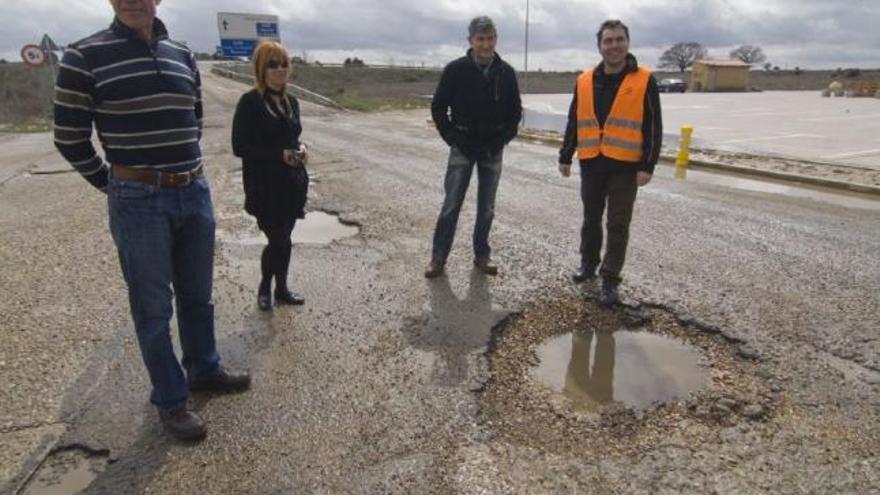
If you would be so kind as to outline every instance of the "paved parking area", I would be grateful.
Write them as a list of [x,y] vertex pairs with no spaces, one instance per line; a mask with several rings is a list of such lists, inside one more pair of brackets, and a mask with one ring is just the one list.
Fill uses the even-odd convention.
[[[667,144],[674,144],[679,128],[686,123],[694,126],[694,142],[697,147],[767,154],[776,154],[810,160],[852,165],[880,170],[880,98],[822,98],[818,91],[768,91],[759,93],[693,93],[661,95],[664,123],[667,134]],[[523,99],[527,112],[526,119],[532,118],[540,127],[559,128],[570,103],[570,95],[525,95]]]

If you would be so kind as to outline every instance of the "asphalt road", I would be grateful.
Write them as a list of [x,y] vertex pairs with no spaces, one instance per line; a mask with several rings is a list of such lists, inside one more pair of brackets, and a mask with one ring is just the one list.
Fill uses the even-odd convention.
[[580,211],[576,176],[565,180],[555,173],[556,149],[516,141],[506,151],[491,244],[502,275],[488,279],[471,270],[470,231],[473,226],[473,193],[462,214],[447,277],[428,282],[422,276],[442,195],[446,149],[426,121],[426,111],[361,115],[333,112],[304,103],[304,139],[312,145],[310,208],[333,212],[361,226],[360,234],[326,245],[296,244],[292,264],[293,286],[308,298],[305,307],[260,314],[255,302],[260,246],[253,243],[257,225],[243,213],[239,165],[230,152],[229,131],[234,103],[245,87],[205,73],[206,129],[204,144],[218,225],[215,279],[218,343],[226,364],[252,369],[254,389],[236,396],[194,399],[193,404],[210,425],[208,440],[195,446],[178,444],[163,433],[147,400],[148,388],[127,312],[126,295],[107,228],[105,200],[75,174],[31,175],[23,171],[64,168],[58,157],[46,153],[50,138],[5,138],[25,148],[18,159],[0,158],[0,257],[0,309],[4,322],[0,360],[0,493],[17,493],[59,447],[73,447],[98,459],[102,471],[86,490],[90,493],[599,493],[814,492],[877,493],[880,464],[880,417],[880,221],[876,209],[669,178],[664,172],[639,192],[622,292],[629,302],[718,326],[728,338],[754,351],[750,369],[775,390],[774,411],[758,422],[736,415],[721,421],[682,420],[666,424],[666,442],[639,449],[638,454],[585,457],[515,442],[483,415],[480,395],[492,375],[493,327],[512,313],[539,312],[548,301],[583,297],[588,305],[592,289],[574,289],[566,276],[576,262]]

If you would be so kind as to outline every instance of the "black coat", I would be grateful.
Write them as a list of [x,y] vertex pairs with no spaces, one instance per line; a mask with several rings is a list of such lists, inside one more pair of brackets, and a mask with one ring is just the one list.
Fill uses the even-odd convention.
[[302,131],[298,101],[293,96],[287,95],[292,111],[290,117],[272,115],[262,95],[254,89],[242,95],[238,103],[233,120],[232,139],[233,153],[242,159],[243,181],[245,196],[245,210],[259,219],[270,221],[288,218],[303,218],[308,188],[308,176],[305,166],[290,167],[283,160],[283,150],[288,149],[298,149],[300,145],[299,137]]
[[514,69],[496,54],[486,76],[472,58],[470,49],[465,56],[451,62],[445,67],[433,98],[431,107],[432,117],[441,136],[448,145],[457,147],[472,159],[483,155],[487,152],[496,153],[517,135],[518,127],[522,114],[520,94]]

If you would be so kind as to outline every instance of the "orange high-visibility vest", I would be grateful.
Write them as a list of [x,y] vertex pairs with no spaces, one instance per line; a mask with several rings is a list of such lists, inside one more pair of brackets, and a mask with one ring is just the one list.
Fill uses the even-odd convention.
[[644,113],[644,102],[651,71],[640,66],[637,71],[628,73],[621,83],[603,127],[599,126],[594,107],[593,80],[593,69],[586,70],[578,77],[577,88],[577,155],[579,159],[590,159],[600,155],[625,162],[636,163],[641,161],[643,141],[642,128]]

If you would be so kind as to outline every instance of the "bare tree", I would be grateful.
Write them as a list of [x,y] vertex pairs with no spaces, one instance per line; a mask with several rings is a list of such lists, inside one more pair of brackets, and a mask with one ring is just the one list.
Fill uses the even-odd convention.
[[708,52],[703,46],[696,42],[679,42],[674,45],[663,53],[659,60],[659,67],[664,68],[678,68],[682,73],[687,68],[691,66],[695,60],[707,58]]
[[743,45],[730,52],[730,57],[733,59],[737,59],[743,62],[751,65],[754,64],[759,64],[763,62],[767,59],[760,46],[754,45]]

